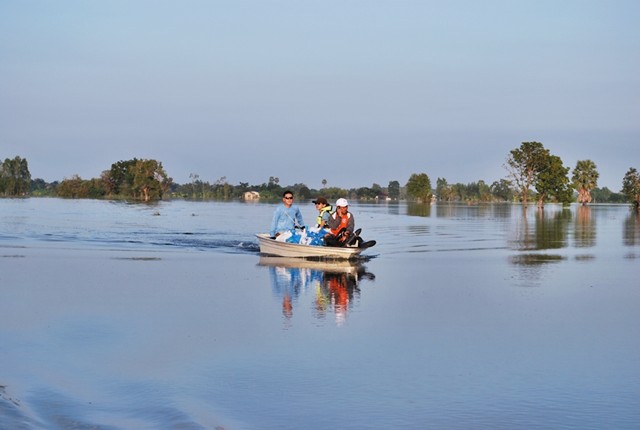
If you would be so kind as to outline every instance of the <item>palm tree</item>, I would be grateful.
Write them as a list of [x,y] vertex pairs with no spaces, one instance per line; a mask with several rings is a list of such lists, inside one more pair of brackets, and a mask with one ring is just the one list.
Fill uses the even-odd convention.
[[573,171],[572,180],[576,189],[578,190],[578,203],[580,203],[584,206],[591,202],[592,198],[591,197],[590,191],[597,187],[597,180],[599,176],[596,165],[592,160],[582,160],[577,162],[576,166]]

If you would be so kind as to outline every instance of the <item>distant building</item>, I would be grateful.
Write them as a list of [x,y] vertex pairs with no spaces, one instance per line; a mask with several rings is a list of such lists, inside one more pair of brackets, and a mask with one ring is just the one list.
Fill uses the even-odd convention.
[[260,198],[260,193],[256,191],[248,191],[244,193],[244,200],[247,201],[252,201],[259,200]]
[[392,199],[389,195],[385,193],[381,193],[381,194],[375,196],[375,200],[380,201],[391,201]]

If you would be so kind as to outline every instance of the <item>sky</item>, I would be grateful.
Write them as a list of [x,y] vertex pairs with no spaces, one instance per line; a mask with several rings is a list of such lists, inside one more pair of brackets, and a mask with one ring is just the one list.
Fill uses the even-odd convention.
[[85,179],[97,177],[115,162],[134,158],[157,159],[176,183],[189,183],[191,173],[212,183],[224,177],[230,183],[259,185],[276,176],[281,185],[303,184],[320,189],[325,178],[329,187],[356,188],[398,181],[403,186],[413,173],[427,173],[434,187],[438,177],[451,183],[492,182],[508,177],[504,165],[510,151],[529,141],[540,142],[572,170],[579,160],[594,160],[600,175],[598,186],[618,191],[630,166],[640,170],[640,4],[637,0],[339,0],[173,0],[0,0],[0,158],[26,157],[32,177],[53,181],[78,175]]

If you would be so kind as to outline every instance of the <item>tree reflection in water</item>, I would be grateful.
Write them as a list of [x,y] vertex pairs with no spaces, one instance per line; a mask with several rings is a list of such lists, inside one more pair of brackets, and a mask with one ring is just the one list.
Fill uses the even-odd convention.
[[595,246],[596,242],[596,226],[594,218],[591,215],[591,207],[587,206],[579,206],[577,209],[577,219],[575,223],[575,232],[574,236],[575,240],[575,246],[579,248],[586,248]]
[[360,261],[319,261],[296,258],[274,257],[262,256],[258,264],[269,268],[273,294],[281,301],[283,315],[288,321],[294,316],[294,306],[302,295],[313,294],[314,298],[313,315],[321,320],[333,311],[338,326],[346,321],[347,313],[354,305],[359,297],[360,291],[359,284],[363,279],[372,281],[376,277],[366,270],[365,266]]
[[632,247],[640,244],[640,211],[632,209],[629,215],[626,219],[624,225],[623,234],[624,236],[623,241],[624,245]]
[[543,270],[545,266],[563,261],[566,257],[560,254],[549,251],[568,247],[568,237],[569,227],[572,217],[571,211],[563,209],[557,212],[550,213],[542,209],[537,209],[533,223],[528,219],[526,210],[522,211],[522,216],[516,226],[509,241],[510,249],[522,252],[510,257],[511,264],[518,268],[518,284],[524,286],[537,286],[544,279]]

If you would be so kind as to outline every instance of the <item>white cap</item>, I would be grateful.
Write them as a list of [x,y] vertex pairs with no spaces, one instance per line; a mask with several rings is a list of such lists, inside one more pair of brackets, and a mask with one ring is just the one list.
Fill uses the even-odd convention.
[[339,207],[344,207],[348,206],[348,202],[347,200],[343,198],[339,198],[336,202],[336,206]]

